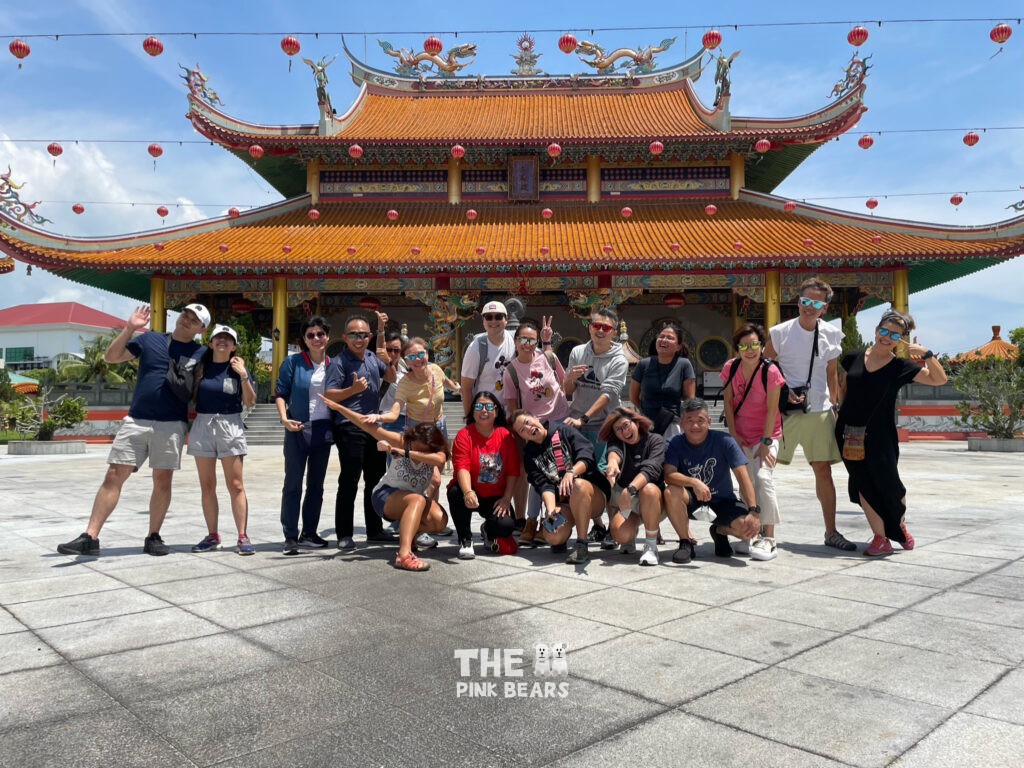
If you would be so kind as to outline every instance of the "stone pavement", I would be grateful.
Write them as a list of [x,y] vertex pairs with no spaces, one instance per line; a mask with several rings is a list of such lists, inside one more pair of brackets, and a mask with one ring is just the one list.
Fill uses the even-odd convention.
[[[104,467],[105,449],[91,447],[87,456],[50,459],[0,457],[0,765],[192,766],[533,765],[583,766],[774,765],[1021,766],[1024,756],[1024,461],[1014,455],[968,454],[963,443],[916,443],[904,447],[901,468],[910,493],[908,522],[918,548],[879,561],[826,551],[810,471],[802,464],[776,471],[785,522],[779,527],[780,557],[769,563],[714,559],[706,524],[695,523],[699,557],[692,565],[640,568],[634,557],[600,551],[586,567],[574,568],[544,549],[462,563],[450,541],[425,554],[434,567],[421,575],[390,568],[391,547],[361,547],[353,552],[281,556],[277,515],[282,464],[279,448],[254,448],[246,469],[256,556],[243,558],[230,551],[195,555],[188,549],[204,535],[195,470],[186,457],[163,534],[173,553],[160,559],[141,554],[150,481],[146,471],[131,479],[101,538],[102,557],[77,559],[56,554],[55,546],[81,532]],[[523,649],[522,677],[482,677],[478,662],[462,677],[456,649]],[[534,674],[534,645],[566,643],[567,678]],[[866,541],[868,526],[840,491],[840,528],[854,539]],[[321,530],[331,530],[333,494],[329,492]]]

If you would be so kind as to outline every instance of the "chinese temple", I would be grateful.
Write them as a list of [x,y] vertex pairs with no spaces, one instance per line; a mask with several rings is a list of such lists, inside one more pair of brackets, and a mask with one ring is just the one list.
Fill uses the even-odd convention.
[[[301,319],[314,311],[339,320],[354,308],[380,309],[415,335],[428,336],[436,362],[457,367],[464,338],[481,327],[471,320],[486,299],[517,296],[531,315],[554,314],[562,355],[587,335],[581,322],[597,306],[615,306],[628,324],[630,343],[642,354],[666,317],[681,322],[698,372],[717,370],[728,356],[731,330],[746,319],[770,325],[793,314],[797,288],[806,277],[819,275],[837,289],[832,310],[845,315],[868,303],[886,302],[906,311],[910,294],[1024,253],[1024,216],[984,227],[944,226],[849,213],[773,196],[772,191],[813,151],[855,125],[863,112],[868,64],[855,54],[827,104],[796,118],[742,117],[731,113],[730,70],[735,57],[702,50],[674,65],[658,65],[675,38],[640,49],[606,50],[594,42],[570,40],[570,47],[589,68],[584,74],[549,75],[537,70],[533,39],[524,34],[518,41],[512,75],[462,75],[477,49],[471,42],[442,51],[441,41],[431,36],[417,53],[378,41],[390,69],[376,68],[343,50],[359,92],[340,115],[331,104],[327,71],[335,59],[303,60],[312,69],[319,115],[316,124],[258,125],[225,113],[198,67],[186,70],[188,118],[197,131],[249,164],[286,198],[280,203],[191,224],[107,238],[74,238],[47,233],[32,211],[0,208],[0,249],[10,257],[85,284],[151,302],[154,328],[162,328],[167,310],[198,300],[210,306],[215,318],[252,311],[257,327],[273,339],[275,372]],[[701,104],[692,85],[706,70],[714,70],[716,93],[712,105]],[[2,258],[0,273],[14,266]]]

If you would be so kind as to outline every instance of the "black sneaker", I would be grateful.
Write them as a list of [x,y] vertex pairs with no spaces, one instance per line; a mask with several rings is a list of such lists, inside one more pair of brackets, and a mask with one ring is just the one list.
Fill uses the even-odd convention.
[[389,529],[385,528],[381,532],[367,535],[367,541],[380,542],[398,542],[398,536]]
[[568,549],[567,542],[564,542],[560,544],[553,544],[551,547],[551,552],[557,554],[565,553]]
[[91,537],[88,533],[82,533],[72,541],[58,545],[57,550],[59,553],[69,555],[83,555],[98,556],[100,552],[99,539]]
[[144,553],[156,556],[163,556],[169,554],[169,549],[157,531],[148,535],[144,541]]
[[672,562],[679,564],[685,564],[690,562],[694,556],[694,546],[689,539],[685,540],[681,540],[678,548],[672,557]]
[[573,551],[569,555],[566,560],[566,564],[586,564],[590,559],[588,548],[589,543],[585,540],[581,541],[578,540]]
[[299,541],[295,538],[289,537],[285,539],[283,547],[283,554],[287,556],[299,555]]
[[608,535],[608,530],[602,524],[595,522],[592,526],[587,536],[587,540],[593,542],[603,542]]
[[319,549],[326,548],[329,542],[325,539],[321,537],[316,533],[308,533],[302,532],[299,536],[297,543],[299,547],[313,549]]
[[710,534],[714,542],[715,552],[715,556],[724,558],[733,556],[733,551],[728,541],[728,536],[717,531],[717,525],[713,524],[710,527]]

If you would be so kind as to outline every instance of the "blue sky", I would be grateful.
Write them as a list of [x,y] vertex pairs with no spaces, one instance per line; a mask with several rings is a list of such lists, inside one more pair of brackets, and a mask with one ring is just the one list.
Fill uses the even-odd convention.
[[[608,2],[570,3],[521,1],[516,3],[372,4],[250,2],[245,5],[181,1],[161,4],[103,0],[51,2],[0,7],[1,34],[139,33],[120,37],[29,38],[32,51],[20,70],[5,51],[0,73],[5,106],[0,125],[0,166],[11,165],[26,200],[43,200],[37,210],[52,220],[48,230],[76,236],[105,235],[151,229],[162,225],[154,209],[162,203],[171,209],[166,224],[187,222],[280,199],[259,176],[217,146],[176,143],[199,139],[184,116],[187,101],[177,65],[199,63],[231,115],[258,123],[315,122],[316,109],[312,78],[297,56],[290,71],[278,42],[283,33],[297,34],[305,57],[340,54],[342,30],[351,49],[374,66],[390,66],[375,39],[418,49],[426,33],[439,33],[447,47],[457,40],[478,43],[478,57],[466,72],[508,73],[516,39],[523,30],[559,30],[534,32],[542,68],[552,73],[583,71],[585,67],[556,48],[559,32],[569,30],[608,47],[649,45],[676,34],[678,42],[659,59],[665,65],[697,50],[702,30],[713,25],[723,32],[725,51],[743,50],[732,67],[733,114],[784,118],[821,108],[853,50],[844,37],[852,23],[865,23],[871,34],[861,53],[873,55],[866,100],[869,109],[856,130],[818,150],[775,192],[861,213],[867,196],[879,198],[878,215],[947,224],[985,224],[1010,218],[1006,206],[1024,198],[1024,130],[981,131],[1024,124],[1024,31],[1015,20],[1023,14],[1020,2],[997,0],[983,4],[864,2],[836,7],[818,2],[696,4],[649,2],[640,7]],[[921,342],[939,351],[956,352],[987,341],[994,323],[1007,328],[1024,325],[1024,259],[1018,258],[967,278],[910,296]],[[133,302],[35,270],[30,278],[20,266],[15,274],[0,277],[0,306],[36,301],[75,300],[124,316]],[[994,21],[867,24],[874,19],[962,18],[969,15],[1009,20],[1014,32],[1001,54],[987,36]],[[329,70],[332,101],[341,113],[356,94],[343,55]],[[861,132],[956,128],[948,132],[882,134],[867,152],[855,144]],[[152,59],[140,47],[147,33],[162,37],[164,54]],[[704,103],[711,103],[715,87],[708,71],[695,86]],[[860,332],[867,337],[881,310],[861,313]],[[57,138],[66,150],[54,164],[44,147]],[[981,142],[969,149],[960,139],[967,128],[981,132]],[[154,167],[145,145],[159,141],[165,151]],[[969,192],[958,210],[947,202],[953,192]],[[202,32],[273,33],[216,37]],[[87,206],[81,217],[70,212],[76,200]],[[828,21],[841,24],[754,25]],[[94,143],[90,139],[120,140],[129,143]],[[668,29],[629,30],[646,24]]]

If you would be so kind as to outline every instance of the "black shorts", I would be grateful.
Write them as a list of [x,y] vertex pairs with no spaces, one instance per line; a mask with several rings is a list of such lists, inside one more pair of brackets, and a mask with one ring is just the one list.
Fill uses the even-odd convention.
[[730,527],[735,520],[749,514],[746,505],[734,497],[704,502],[697,500],[692,490],[688,489],[690,499],[687,509],[688,514],[692,515],[695,510],[702,506],[709,506],[716,516],[715,525]]

